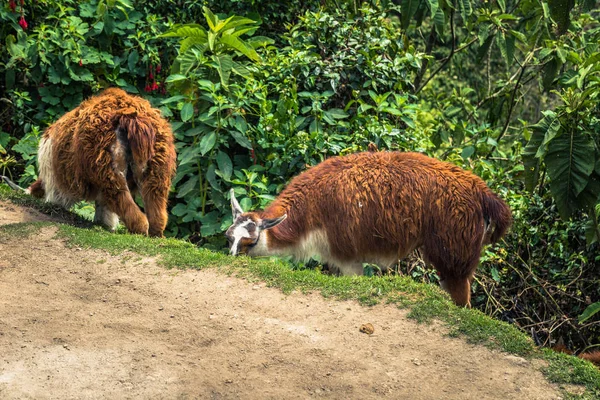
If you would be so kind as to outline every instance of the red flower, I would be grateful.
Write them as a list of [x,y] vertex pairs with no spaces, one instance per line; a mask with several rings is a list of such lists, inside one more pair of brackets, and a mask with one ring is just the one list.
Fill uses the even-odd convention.
[[162,68],[160,64],[159,63],[156,67],[156,73],[159,74],[161,72]]
[[157,83],[155,82],[153,82],[151,88],[152,91],[154,91],[158,89],[159,89],[159,87]]
[[23,30],[27,30],[28,25],[24,17],[25,16],[21,16],[18,23],[22,28]]
[[24,5],[24,0],[20,0],[21,7],[22,6]]
[[9,7],[12,12],[15,12],[16,10],[16,4],[15,0],[9,0]]
[[149,73],[149,79],[154,79],[154,76],[151,70]]
[[82,67],[83,66],[82,59],[80,59],[79,62],[79,66]]
[[148,83],[145,87],[145,92],[150,92],[151,90],[151,88],[149,84]]

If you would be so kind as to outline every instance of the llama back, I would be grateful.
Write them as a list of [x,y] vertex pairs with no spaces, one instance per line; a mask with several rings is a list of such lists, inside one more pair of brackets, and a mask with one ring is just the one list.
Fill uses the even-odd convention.
[[[473,231],[472,225],[477,232],[466,239],[468,246],[480,246],[483,233],[482,219],[485,214],[496,226],[491,239],[495,241],[502,236],[510,224],[510,210],[487,186],[479,177],[454,165],[416,153],[384,152],[365,152],[342,157],[331,158],[295,177],[274,202],[262,214],[262,218],[271,218],[287,213],[289,218],[273,229],[273,240],[281,245],[291,245],[311,232],[322,230],[326,232],[332,250],[345,258],[351,258],[366,252],[381,252],[395,254],[400,258],[423,244],[424,232],[439,231],[444,225],[451,229],[459,222],[465,225],[458,228],[466,234]],[[447,235],[449,241],[456,232]]]

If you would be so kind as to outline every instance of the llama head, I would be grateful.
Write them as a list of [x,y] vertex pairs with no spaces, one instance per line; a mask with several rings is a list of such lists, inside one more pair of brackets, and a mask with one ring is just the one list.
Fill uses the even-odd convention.
[[274,218],[260,218],[259,214],[255,212],[249,212],[245,213],[235,197],[234,190],[230,189],[231,200],[231,204],[233,219],[233,223],[228,229],[225,234],[229,243],[231,255],[247,254],[261,241],[266,240],[265,235],[261,235],[262,232],[274,227],[281,223],[287,218],[287,214]]

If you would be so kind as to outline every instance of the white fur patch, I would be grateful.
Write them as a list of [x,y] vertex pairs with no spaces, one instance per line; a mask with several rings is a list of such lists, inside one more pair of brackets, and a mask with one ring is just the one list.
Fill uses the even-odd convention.
[[75,200],[61,192],[56,183],[53,166],[53,147],[52,138],[43,138],[40,141],[38,154],[39,178],[42,180],[45,192],[45,201],[55,203],[61,205],[66,208],[70,208],[75,202]]
[[233,243],[229,253],[232,255],[237,255],[240,240],[244,238],[250,238],[251,236],[247,228],[247,225],[255,223],[251,220],[247,220],[242,223],[234,228],[233,233]]
[[117,214],[112,212],[98,199],[95,203],[95,208],[94,223],[101,224],[110,230],[114,232],[118,226],[119,220]]
[[268,231],[261,231],[257,245],[250,250],[249,255],[254,256],[267,256],[274,255],[287,256],[292,255],[296,260],[303,261],[307,261],[311,258],[316,256],[323,262],[331,261],[331,257],[329,243],[325,230],[314,230],[306,235],[297,245],[278,249],[272,248],[268,242]]
[[318,256],[322,262],[326,262],[331,259],[329,243],[327,235],[324,230],[314,230],[307,235],[293,250],[293,256],[300,261],[308,261],[311,257]]
[[271,255],[286,256],[292,255],[296,260],[303,261],[307,261],[312,257],[318,258],[320,262],[329,264],[338,269],[342,275],[363,275],[363,269],[362,263],[367,262],[379,265],[384,270],[397,262],[397,256],[390,256],[380,255],[376,257],[366,257],[369,259],[343,262],[335,258],[331,253],[328,237],[325,230],[314,230],[309,233],[295,246],[277,249],[271,248],[268,242],[268,231],[262,231],[258,243],[249,251],[249,255],[254,256],[267,256]]

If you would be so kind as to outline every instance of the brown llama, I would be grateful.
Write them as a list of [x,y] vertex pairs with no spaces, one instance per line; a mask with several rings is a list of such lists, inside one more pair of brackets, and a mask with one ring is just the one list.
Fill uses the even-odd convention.
[[231,201],[234,223],[226,232],[232,255],[247,254],[251,256],[278,255],[291,255],[303,261],[314,255],[344,275],[363,274],[363,263],[377,264],[384,270],[392,266],[416,248],[422,249],[426,260],[435,267],[440,277],[441,285],[458,305],[470,305],[470,284],[479,261],[483,245],[496,242],[503,236],[511,223],[511,212],[507,205],[491,191],[479,177],[454,165],[415,153],[371,151],[328,159],[295,177],[272,204],[262,211],[244,213],[231,190]]
[[[77,107],[63,116],[46,130],[41,138],[38,153],[39,179],[26,190],[32,195],[68,208],[75,203],[82,200],[95,201],[96,210],[94,222],[103,224],[111,230],[117,228],[119,217],[131,233],[162,236],[167,222],[167,200],[172,178],[176,168],[176,157],[173,134],[170,125],[148,101],[139,97],[130,95],[120,89],[110,88],[84,101]],[[144,205],[145,213],[135,204],[134,195],[140,192]]]

